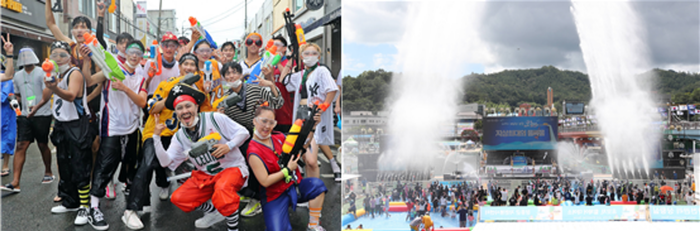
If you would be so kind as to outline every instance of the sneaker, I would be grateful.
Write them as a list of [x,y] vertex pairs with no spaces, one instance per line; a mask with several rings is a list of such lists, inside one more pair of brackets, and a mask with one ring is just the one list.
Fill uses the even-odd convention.
[[78,213],[75,219],[74,224],[77,225],[84,225],[88,223],[88,212],[87,208],[83,207],[81,207],[78,209]]
[[104,214],[101,212],[99,208],[90,208],[90,213],[88,217],[88,221],[93,228],[97,230],[107,230],[109,227],[104,218]]
[[143,213],[151,213],[152,211],[152,207],[150,205],[147,205],[143,206],[143,210],[142,208]]
[[251,217],[256,215],[262,212],[262,210],[261,205],[259,200],[253,199],[251,197],[250,201],[243,210],[243,212],[239,215],[246,217]]
[[215,212],[205,213],[203,217],[200,218],[195,221],[195,227],[201,229],[206,229],[214,225],[215,224],[225,220],[225,217],[218,212],[214,211]]
[[113,185],[110,181],[106,187],[106,191],[105,198],[108,199],[112,200],[116,199],[116,190],[115,192],[116,185]]
[[160,200],[164,201],[168,199],[169,197],[170,192],[170,188],[168,187],[164,187],[166,188],[160,188],[159,196]]
[[126,210],[121,218],[121,219],[127,227],[128,228],[134,230],[138,230],[144,228],[144,226],[142,222],[139,218],[136,212],[132,210]]
[[335,181],[337,182],[341,182],[342,178],[342,176],[340,172],[336,172],[335,174],[334,172]]
[[325,229],[319,225],[315,225],[317,226],[311,226],[307,227],[307,231],[325,231]]
[[240,196],[240,202],[248,203],[250,202],[251,198],[244,196]]
[[52,208],[51,211],[52,213],[61,214],[59,213],[73,212],[78,211],[79,208],[67,208],[62,205],[60,205]]
[[302,203],[297,203],[297,207],[304,207],[308,208],[309,207],[308,202],[304,202]]
[[128,196],[130,192],[130,186],[132,185],[125,183],[123,185],[122,191],[124,192],[125,196]]

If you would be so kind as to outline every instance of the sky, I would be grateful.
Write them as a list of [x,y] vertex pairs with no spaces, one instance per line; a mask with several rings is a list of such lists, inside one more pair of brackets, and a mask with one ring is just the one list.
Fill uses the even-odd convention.
[[[171,9],[175,9],[177,18],[176,23],[178,29],[181,30],[183,23],[186,30],[191,27],[188,18],[191,16],[195,17],[210,34],[217,44],[222,44],[226,41],[238,39],[243,35],[244,31],[245,10],[244,4],[244,0],[162,0],[162,9],[166,10]],[[262,6],[264,0],[247,0],[248,21],[251,21]],[[160,0],[147,0],[147,10],[158,10],[159,6]],[[192,4],[198,1],[206,4]],[[151,20],[157,23],[155,18]],[[181,35],[177,34],[178,38]]]
[[[483,62],[474,62],[464,65],[462,74],[479,73],[493,73],[508,69],[537,68],[548,65],[562,69],[586,72],[586,68],[579,45],[580,42],[570,9],[571,3],[567,1],[530,1],[526,2],[502,1],[484,2],[482,17],[479,25],[466,25],[460,22],[444,22],[453,24],[452,28],[458,29],[462,26],[476,27],[479,38],[487,52]],[[364,71],[382,69],[390,71],[400,71],[397,57],[399,44],[402,40],[405,32],[411,25],[407,25],[410,5],[417,2],[375,1],[344,1],[343,6],[343,75],[356,76]],[[654,1],[637,1],[632,3],[634,9],[643,21],[643,26],[651,54],[649,58],[653,67],[696,73],[700,71],[700,3],[693,1],[662,2]],[[434,45],[447,49],[455,44],[442,44],[438,33],[433,41],[426,41],[426,47],[417,47],[414,49],[431,49]]]

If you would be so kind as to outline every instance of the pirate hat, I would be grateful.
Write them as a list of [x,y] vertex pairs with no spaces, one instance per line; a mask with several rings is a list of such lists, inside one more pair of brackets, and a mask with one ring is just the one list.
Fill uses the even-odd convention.
[[189,85],[183,84],[178,84],[173,87],[168,96],[165,102],[165,107],[170,110],[174,110],[175,106],[180,102],[185,101],[190,101],[198,105],[202,103],[206,98],[205,94]]

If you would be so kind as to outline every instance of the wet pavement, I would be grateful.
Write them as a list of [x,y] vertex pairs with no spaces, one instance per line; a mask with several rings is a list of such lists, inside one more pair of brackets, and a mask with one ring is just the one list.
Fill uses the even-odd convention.
[[[41,184],[44,169],[38,149],[36,144],[31,144],[28,150],[21,181],[21,193],[13,193],[2,191],[0,224],[1,230],[13,231],[18,230],[94,230],[89,224],[81,226],[74,226],[73,222],[77,213],[54,214],[50,212],[51,207],[61,205],[52,201],[57,192],[58,179],[49,184]],[[187,214],[168,201],[161,201],[158,197],[158,188],[153,181],[151,185],[152,197],[152,212],[141,215],[141,219],[145,226],[143,230],[226,230],[225,222],[221,222],[207,229],[195,229],[194,221],[204,214],[198,210]],[[325,183],[328,189],[322,211],[321,224],[326,230],[341,230],[341,222],[340,202],[341,184],[334,182],[332,171],[326,158],[320,156],[318,161],[322,163],[321,170],[321,178]],[[101,199],[100,207],[105,216],[106,220],[110,226],[109,230],[128,230],[121,220],[126,204],[126,199],[118,183],[117,199],[113,200]],[[298,206],[296,212],[290,210],[290,219],[292,223],[293,230],[306,230],[308,219],[308,208]],[[247,218],[241,216],[239,223],[239,230],[243,231],[264,230],[264,219],[262,213],[253,217]],[[12,182],[12,171],[10,175],[2,178],[2,185]],[[53,174],[57,174],[55,153],[52,159]],[[171,192],[175,190],[177,186],[172,183]],[[245,207],[245,203],[241,203],[240,208]],[[116,173],[114,183],[118,182]]]

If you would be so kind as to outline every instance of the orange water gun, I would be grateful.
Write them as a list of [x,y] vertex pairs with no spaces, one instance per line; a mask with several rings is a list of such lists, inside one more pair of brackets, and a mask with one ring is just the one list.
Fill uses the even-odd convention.
[[162,71],[162,58],[160,46],[158,44],[157,40],[153,40],[153,42],[150,48],[150,52],[151,66],[157,71],[154,73],[150,72],[148,73],[151,78],[155,75],[161,75]]
[[[330,104],[326,103],[321,103],[317,100],[312,108],[304,105],[300,106],[298,110],[298,117],[292,126],[283,144],[282,151],[284,152],[278,162],[280,168],[286,167],[290,159],[294,158],[298,155],[303,154],[302,150],[307,138],[311,132],[316,122],[313,117],[317,113],[326,111]],[[302,167],[305,165],[302,161],[297,164]],[[296,183],[296,174],[292,178]]]
[[108,11],[110,14],[114,14],[114,13],[116,9],[116,0],[112,0],[110,5],[108,9]]

